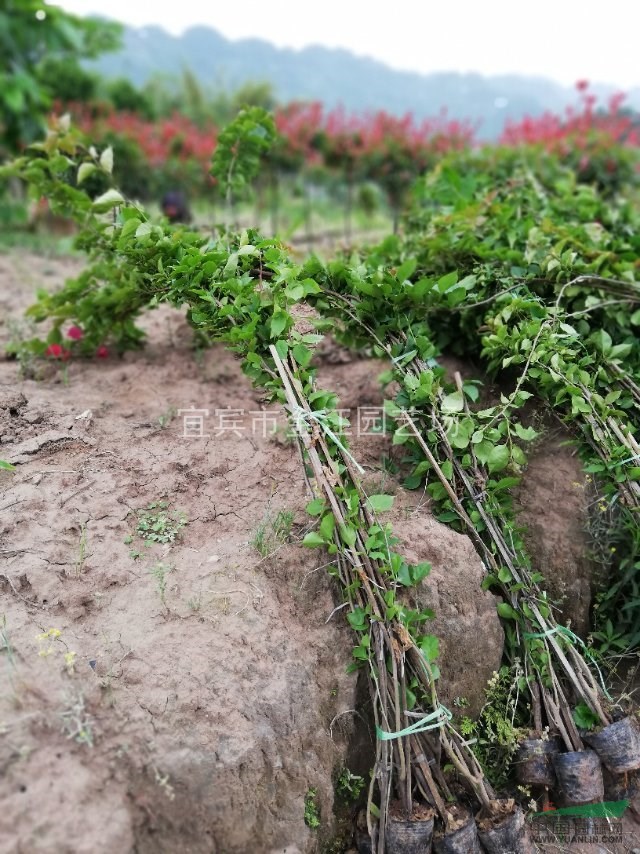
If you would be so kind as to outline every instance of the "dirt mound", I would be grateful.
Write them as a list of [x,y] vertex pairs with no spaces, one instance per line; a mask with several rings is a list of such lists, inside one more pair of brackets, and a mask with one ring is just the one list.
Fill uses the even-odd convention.
[[504,642],[504,635],[496,609],[496,598],[480,588],[485,572],[470,540],[423,513],[394,523],[394,532],[401,538],[403,554],[410,563],[430,562],[432,566],[430,574],[420,586],[420,591],[416,599],[421,606],[433,608],[436,616],[424,629],[440,638],[440,658],[438,662],[442,671],[439,689],[442,701],[452,708],[463,707],[466,715],[477,716],[485,700],[484,693],[487,682],[500,667]]
[[583,638],[589,630],[594,572],[594,566],[589,557],[589,539],[587,531],[587,480],[575,450],[569,444],[571,437],[567,430],[550,420],[543,427],[544,432],[530,454],[517,499],[519,507],[519,521],[525,529],[525,542],[534,562],[534,567],[545,575],[546,588],[551,600],[557,606],[562,622],[570,621],[572,629]]

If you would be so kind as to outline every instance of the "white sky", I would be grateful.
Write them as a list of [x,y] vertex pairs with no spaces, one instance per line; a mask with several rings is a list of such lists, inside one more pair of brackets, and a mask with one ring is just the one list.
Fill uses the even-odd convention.
[[210,25],[229,38],[259,37],[280,46],[299,48],[313,44],[346,48],[356,53],[374,57],[395,68],[426,72],[445,70],[476,71],[485,74],[516,73],[547,76],[569,85],[582,78],[626,88],[640,85],[640,0],[384,0],[235,0],[51,0],[75,14],[98,13],[137,26],[158,24],[176,35],[195,24]]

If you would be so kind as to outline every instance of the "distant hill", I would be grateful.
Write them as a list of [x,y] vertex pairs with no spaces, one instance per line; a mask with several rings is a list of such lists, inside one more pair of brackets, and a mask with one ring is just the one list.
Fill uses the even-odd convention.
[[[536,115],[547,109],[562,110],[566,104],[576,102],[575,91],[545,78],[512,75],[487,77],[474,73],[439,72],[427,75],[395,70],[374,59],[358,56],[346,50],[313,46],[301,50],[283,49],[259,39],[229,40],[212,28],[197,25],[176,38],[155,25],[142,28],[125,28],[122,51],[101,57],[93,66],[107,77],[124,76],[141,85],[154,75],[178,75],[188,67],[205,87],[235,87],[249,80],[270,81],[279,100],[305,99],[319,100],[329,106],[342,104],[348,109],[359,111],[383,109],[396,114],[412,111],[420,118],[437,114],[445,106],[451,118],[481,120],[480,135],[488,139],[499,134],[506,118],[517,119],[526,114]],[[640,105],[640,90],[635,90],[632,100],[637,109]],[[594,87],[608,95],[612,90],[606,87]]]

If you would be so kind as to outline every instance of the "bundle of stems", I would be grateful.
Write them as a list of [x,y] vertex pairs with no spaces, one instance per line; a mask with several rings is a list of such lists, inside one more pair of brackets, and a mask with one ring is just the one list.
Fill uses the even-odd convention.
[[[470,445],[471,467],[465,467],[449,441],[441,406],[444,392],[440,387],[431,400],[407,410],[398,408],[394,414],[397,421],[412,436],[414,443],[439,479],[463,528],[471,538],[489,575],[519,619],[508,621],[507,627],[513,639],[512,645],[523,663],[531,697],[534,730],[543,730],[543,710],[550,727],[561,735],[568,751],[583,750],[583,744],[572,715],[571,704],[584,702],[603,726],[610,722],[604,688],[599,685],[578,645],[582,642],[567,628],[557,623],[547,603],[547,596],[530,570],[531,562],[517,538],[513,524],[486,487],[492,477],[486,467],[480,464]],[[422,373],[431,369],[417,353],[409,360],[394,358],[393,352],[410,350],[406,333],[397,330],[397,323],[392,318],[388,328],[365,321],[358,314],[357,297],[333,292],[327,294],[332,307],[345,326],[356,324],[386,353],[394,366],[394,373],[401,384],[407,373],[419,378]],[[471,519],[470,510],[475,510],[483,523],[480,531]],[[441,466],[446,462],[451,466],[452,477],[447,477]],[[462,394],[462,382],[459,373],[456,377],[458,388]],[[425,438],[436,433],[435,443]],[[471,415],[465,399],[466,414]]]
[[[369,556],[366,546],[367,531],[377,523],[358,474],[356,462],[339,438],[323,429],[295,372],[295,363],[281,357],[273,345],[270,350],[285,392],[288,409],[297,428],[297,436],[301,451],[312,472],[317,495],[326,501],[335,519],[334,538],[339,579],[351,608],[365,608],[370,615],[368,629],[370,638],[369,683],[377,733],[375,767],[368,794],[367,823],[377,854],[385,851],[385,829],[389,820],[389,806],[395,795],[407,817],[412,816],[415,791],[436,810],[446,827],[450,814],[447,809],[456,799],[442,771],[441,763],[444,758],[454,766],[462,783],[473,794],[485,814],[490,814],[495,795],[475,756],[451,722],[451,717],[439,703],[433,669],[402,621],[396,617],[387,620],[385,595],[391,588],[384,561]],[[347,497],[355,491],[357,498],[357,536],[352,545],[342,539],[341,532],[353,518],[353,505]],[[423,709],[408,711],[406,687],[414,678],[418,681]],[[379,825],[372,820],[377,808],[373,805],[376,785],[379,791]]]

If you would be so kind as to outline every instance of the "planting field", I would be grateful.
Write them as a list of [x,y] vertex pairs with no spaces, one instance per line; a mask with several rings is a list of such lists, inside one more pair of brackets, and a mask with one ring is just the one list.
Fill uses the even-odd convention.
[[75,116],[54,111],[45,137],[37,132],[55,98],[28,46],[34,18],[61,62],[96,55],[116,39],[115,28],[19,0],[10,25],[19,37],[0,66],[8,85],[0,134],[0,218],[4,224],[0,269],[0,850],[20,854],[174,854],[510,854],[640,851],[640,724],[636,692],[640,638],[640,121],[617,94],[603,107],[580,80],[578,108],[508,123],[499,142],[481,148],[467,123],[326,111],[318,104],[229,107],[233,121],[220,127],[187,74],[188,116],[120,81],[102,103],[95,80],[79,77],[61,98]]
[[[288,437],[283,411],[250,386],[234,357],[220,347],[194,350],[193,333],[180,313],[160,308],[143,323],[150,338],[144,352],[64,364],[0,362],[1,454],[16,463],[16,473],[0,473],[3,624],[1,761],[3,773],[0,849],[15,852],[310,851],[325,843],[345,851],[352,833],[350,798],[336,793],[336,779],[346,768],[365,777],[375,735],[367,719],[363,681],[346,674],[351,639],[324,571],[325,559],[299,545],[309,527],[305,489],[296,448]],[[445,702],[473,716],[480,711],[487,681],[501,665],[503,636],[491,594],[481,592],[482,568],[469,540],[436,521],[428,495],[403,490],[398,476],[384,472],[381,459],[401,459],[390,438],[373,432],[351,440],[370,489],[397,495],[391,519],[408,557],[432,562],[429,584],[419,595],[437,612],[431,628],[440,638]],[[587,557],[586,480],[562,425],[547,424],[547,440],[534,450],[518,496],[534,556],[549,569],[555,594],[578,631],[588,629],[594,567]],[[23,312],[38,287],[54,290],[82,268],[79,259],[14,253],[0,257],[3,346],[24,332]],[[353,418],[376,418],[383,398],[377,378],[387,362],[353,355],[328,340],[317,357],[321,384],[335,389]],[[184,408],[208,409],[203,426],[209,436],[185,438]],[[601,846],[602,851],[628,852],[640,839],[632,814],[624,818],[624,844]],[[321,832],[305,824],[305,799],[314,789]],[[449,375],[477,376],[477,365],[445,359]],[[156,543],[144,539],[154,520],[162,522]],[[540,845],[538,851],[564,851],[564,845]],[[229,406],[237,420],[215,417]],[[595,849],[574,844],[570,850],[589,854]]]

